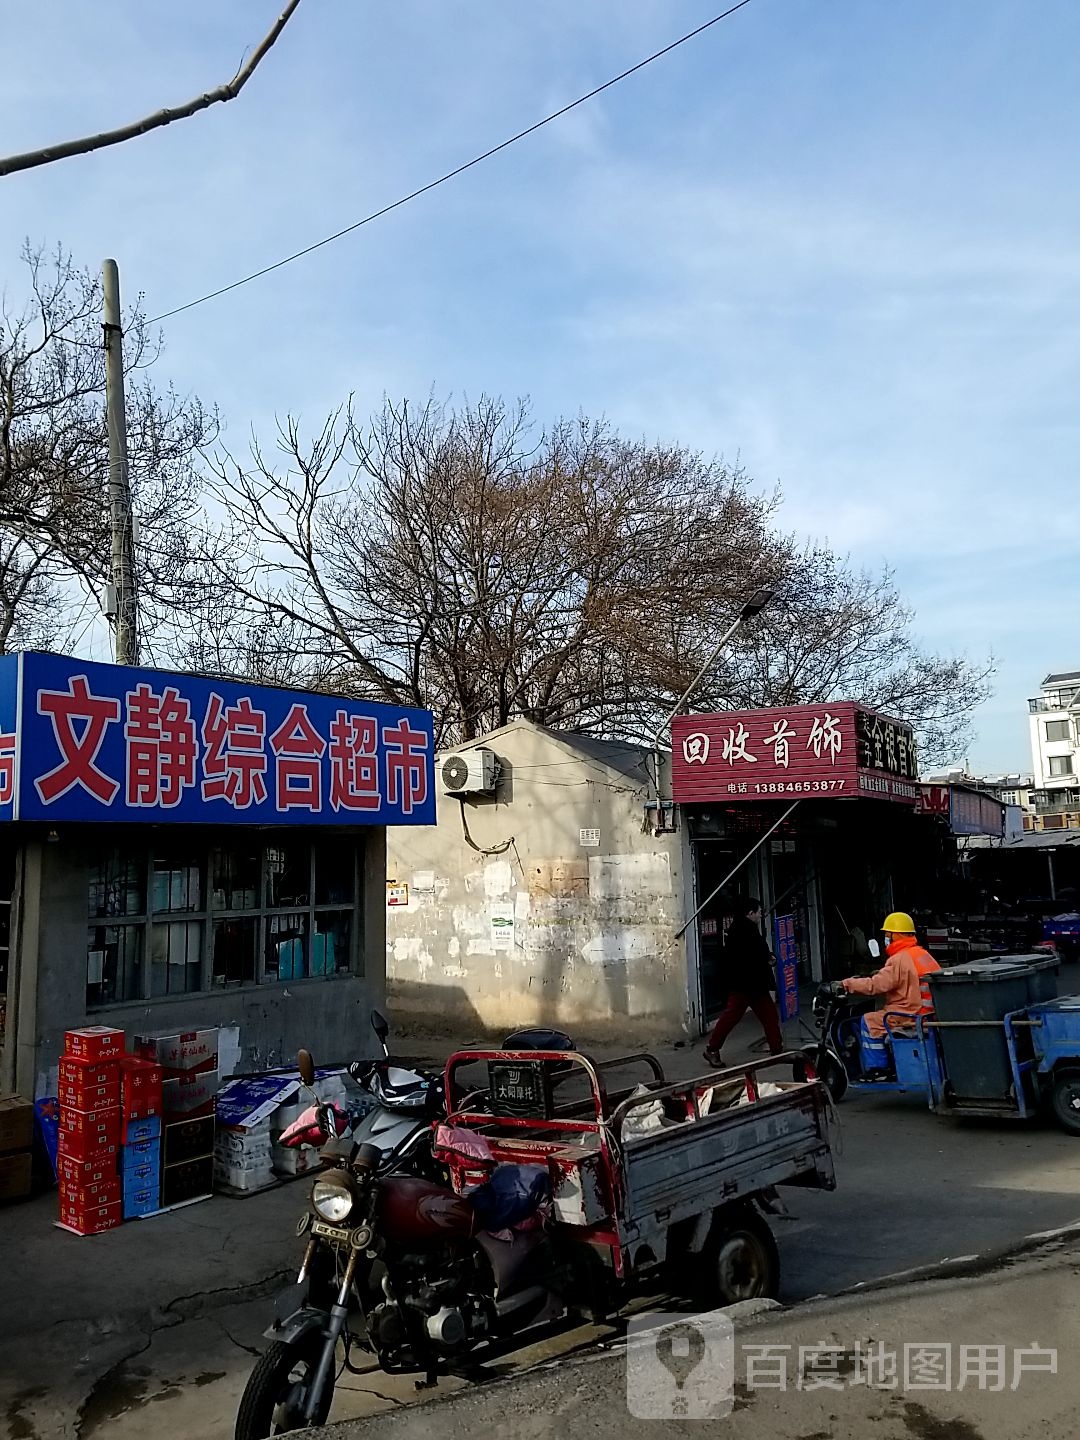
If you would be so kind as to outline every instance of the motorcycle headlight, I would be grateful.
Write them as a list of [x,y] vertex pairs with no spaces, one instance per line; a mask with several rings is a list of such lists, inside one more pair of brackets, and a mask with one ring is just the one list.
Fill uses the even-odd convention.
[[311,1195],[312,1208],[321,1219],[330,1223],[340,1225],[348,1219],[355,1202],[354,1190],[348,1175],[342,1171],[332,1171],[315,1181]]

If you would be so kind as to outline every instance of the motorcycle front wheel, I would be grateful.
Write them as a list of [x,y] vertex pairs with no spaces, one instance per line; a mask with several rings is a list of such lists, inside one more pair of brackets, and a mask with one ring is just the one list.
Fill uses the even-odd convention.
[[296,1343],[274,1342],[256,1363],[241,1399],[233,1440],[263,1440],[303,1428],[309,1423],[314,1426],[325,1425],[333,1400],[337,1367],[332,1367],[326,1379],[316,1412],[311,1423],[302,1418],[308,1390],[316,1371],[325,1341],[321,1334],[312,1332]]
[[[839,1103],[847,1092],[849,1082],[847,1072],[837,1055],[830,1049],[819,1059],[818,1046],[807,1046],[803,1054],[810,1063],[817,1078],[823,1082],[833,1101]],[[808,1074],[807,1066],[800,1060],[795,1060],[793,1067],[793,1078],[798,1082],[806,1081]]]

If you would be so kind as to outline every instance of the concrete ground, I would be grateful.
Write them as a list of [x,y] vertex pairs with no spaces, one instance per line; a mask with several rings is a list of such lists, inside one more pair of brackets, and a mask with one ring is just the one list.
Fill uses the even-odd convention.
[[736,1324],[729,1371],[722,1350],[706,1343],[701,1358],[682,1379],[683,1395],[698,1418],[671,1418],[679,1378],[671,1350],[664,1362],[663,1317],[656,1317],[657,1328],[634,1344],[618,1343],[605,1351],[545,1364],[505,1381],[477,1387],[440,1401],[305,1433],[312,1440],[467,1440],[477,1435],[510,1433],[527,1440],[575,1434],[614,1440],[699,1434],[724,1435],[739,1440],[937,1440],[1074,1440],[1080,1408],[1080,1373],[1073,1360],[1080,1338],[1080,1317],[1075,1302],[1080,1246],[1074,1239],[971,1279],[902,1284],[864,1296],[825,1301]]
[[[294,1221],[306,1206],[307,1182],[302,1180],[248,1200],[221,1198],[84,1239],[54,1229],[55,1195],[0,1210],[4,1304],[0,1306],[0,1440],[145,1436],[150,1430],[191,1440],[226,1440],[267,1319],[269,1297],[299,1263]],[[1052,1128],[946,1122],[930,1115],[915,1101],[885,1097],[844,1101],[838,1112],[836,1193],[790,1192],[786,1197],[791,1216],[773,1222],[782,1254],[784,1303],[837,1292],[903,1269],[1011,1244],[1021,1237],[1080,1221],[1080,1142]],[[377,1371],[366,1377],[344,1377],[335,1404],[334,1419],[372,1414],[416,1399],[410,1380],[391,1381]],[[596,1342],[602,1333],[579,1330],[516,1359],[515,1365]],[[674,1079],[702,1069],[699,1047],[664,1050],[660,1058]],[[733,1060],[746,1055],[758,1032],[749,1020],[726,1047]],[[403,1040],[398,1048],[420,1059],[419,1046]]]

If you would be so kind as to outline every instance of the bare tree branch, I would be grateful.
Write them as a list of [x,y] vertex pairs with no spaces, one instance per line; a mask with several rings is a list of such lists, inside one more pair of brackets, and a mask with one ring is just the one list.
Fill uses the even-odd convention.
[[290,0],[283,12],[260,44],[231,80],[177,107],[165,108],[128,125],[91,136],[0,159],[0,177],[40,166],[121,143],[167,125],[178,119],[187,118],[217,103],[223,103],[236,98],[261,61],[274,44],[301,1]]

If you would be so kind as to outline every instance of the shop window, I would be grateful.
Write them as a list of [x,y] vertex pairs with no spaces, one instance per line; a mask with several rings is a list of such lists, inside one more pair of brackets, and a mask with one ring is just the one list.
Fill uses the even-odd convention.
[[310,896],[312,849],[310,842],[288,839],[267,848],[266,906],[273,909],[308,905]]
[[186,839],[180,846],[108,851],[94,863],[89,879],[89,929],[86,1004],[93,1007],[265,983],[278,983],[350,971],[360,929],[357,843],[342,836],[315,841],[288,836],[263,845],[250,836],[205,848]]
[[333,841],[319,841],[315,846],[314,880],[315,880],[315,905],[352,905],[355,899],[356,867],[356,857],[353,847]]
[[311,942],[311,973],[316,975],[338,973],[350,969],[353,915],[352,910],[339,912],[317,912],[315,918],[315,927]]
[[1074,773],[1072,755],[1049,757],[1049,773],[1051,777],[1070,776]]
[[202,989],[202,923],[197,921],[156,922],[150,928],[151,978],[151,997],[155,998],[166,995],[197,992]]
[[213,926],[212,981],[213,987],[254,983],[257,978],[258,920],[253,917],[231,917],[215,921]]
[[106,851],[96,862],[91,871],[89,893],[89,918],[144,915],[146,907],[146,887],[145,856],[116,848]]
[[304,978],[309,974],[307,942],[308,932],[308,915],[305,911],[287,914],[276,914],[268,917],[265,963],[266,978],[284,981]]
[[92,927],[89,932],[87,966],[87,1003],[90,1007],[143,998],[143,927],[138,925]]
[[216,848],[211,852],[210,883],[212,908],[216,911],[249,911],[259,908],[260,872],[260,855],[258,847],[248,842],[233,846]]
[[1066,719],[1058,719],[1045,722],[1046,737],[1047,743],[1062,742],[1070,741],[1070,722]]
[[201,865],[198,857],[186,853],[156,857],[153,861],[151,879],[151,910],[156,913],[174,913],[197,912],[203,909],[202,898]]

